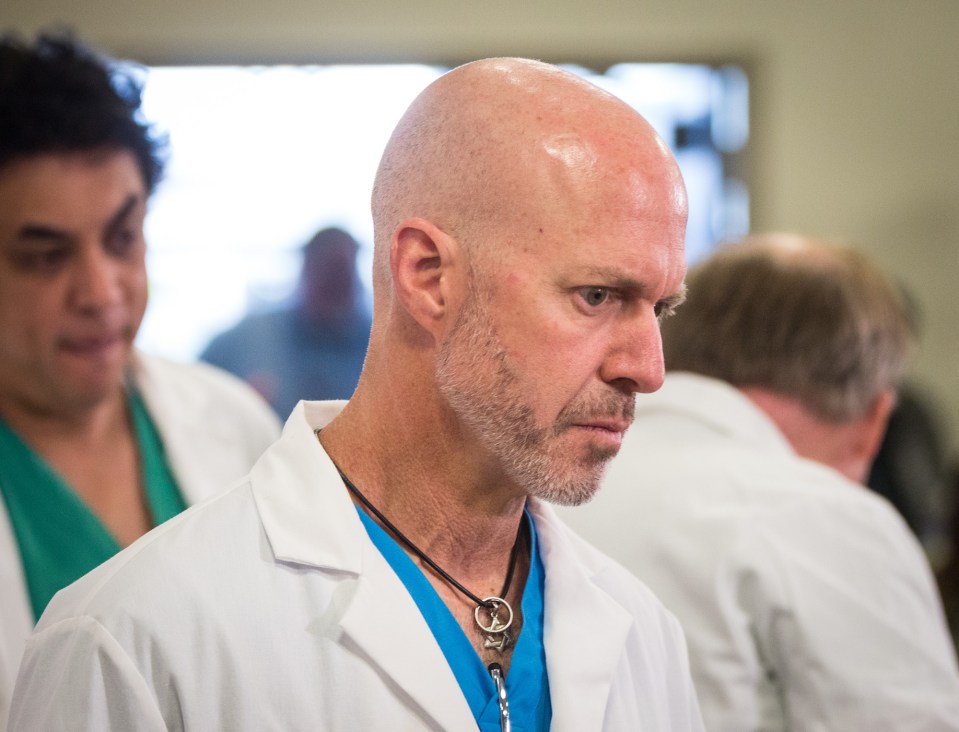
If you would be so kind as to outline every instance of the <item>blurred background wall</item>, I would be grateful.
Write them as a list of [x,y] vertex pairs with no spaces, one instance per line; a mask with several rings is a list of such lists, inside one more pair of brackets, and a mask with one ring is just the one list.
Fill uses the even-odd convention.
[[601,62],[605,60],[739,62],[751,79],[751,131],[749,170],[753,230],[786,229],[853,240],[912,288],[924,312],[923,344],[916,362],[916,379],[941,405],[952,453],[959,454],[959,368],[955,366],[959,304],[959,81],[959,3],[954,0],[809,0],[799,3],[788,0],[598,0],[590,3],[567,0],[490,0],[474,3],[409,0],[405,3],[347,0],[161,0],[0,0],[0,27],[29,33],[56,24],[71,26],[86,41],[111,54],[149,64],[386,61],[453,63],[491,55],[524,55],[551,61]]

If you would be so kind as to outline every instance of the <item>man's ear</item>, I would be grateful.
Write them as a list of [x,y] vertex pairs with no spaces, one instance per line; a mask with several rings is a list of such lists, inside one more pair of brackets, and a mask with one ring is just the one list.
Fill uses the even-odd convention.
[[890,415],[896,404],[896,393],[892,390],[886,390],[879,394],[862,420],[863,426],[859,444],[859,449],[862,455],[871,463],[877,454],[885,434]]
[[453,301],[459,291],[457,280],[461,254],[457,241],[426,219],[412,218],[404,221],[397,227],[391,242],[390,265],[395,297],[412,318],[423,328],[435,336],[444,328],[444,320],[457,305]]

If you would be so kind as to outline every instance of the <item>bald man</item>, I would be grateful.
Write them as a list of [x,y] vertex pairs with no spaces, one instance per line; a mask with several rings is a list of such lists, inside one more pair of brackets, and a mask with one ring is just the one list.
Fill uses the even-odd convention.
[[374,185],[374,316],[368,355],[355,393],[348,403],[301,402],[245,483],[156,532],[61,594],[44,616],[27,650],[14,704],[14,720],[24,729],[48,729],[67,719],[72,729],[548,730],[697,730],[702,728],[680,627],[641,583],[566,529],[545,501],[573,504],[590,499],[633,417],[634,393],[657,390],[665,376],[658,322],[683,296],[686,195],[676,162],[650,126],[626,104],[564,70],[524,59],[491,59],[462,66],[433,83],[414,101],[387,145]]

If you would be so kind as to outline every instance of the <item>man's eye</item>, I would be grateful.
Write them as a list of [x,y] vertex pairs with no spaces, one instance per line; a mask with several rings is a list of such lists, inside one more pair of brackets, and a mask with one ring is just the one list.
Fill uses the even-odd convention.
[[670,317],[675,314],[680,303],[664,301],[665,302],[660,302],[655,305],[654,310],[656,317],[660,321]]
[[136,232],[131,229],[122,229],[115,232],[111,233],[106,243],[106,247],[110,253],[116,256],[122,256],[128,253],[131,249],[136,240]]
[[587,304],[594,307],[603,304],[609,297],[609,289],[596,286],[588,286],[580,289],[580,295]]
[[54,248],[20,252],[13,256],[13,263],[20,271],[38,273],[51,273],[58,269],[67,259],[69,255],[68,251],[62,248]]

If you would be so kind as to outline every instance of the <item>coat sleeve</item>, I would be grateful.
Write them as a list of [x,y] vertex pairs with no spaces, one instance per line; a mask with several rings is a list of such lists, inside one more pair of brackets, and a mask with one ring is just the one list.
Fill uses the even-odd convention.
[[111,731],[164,732],[168,729],[150,687],[125,651],[102,625],[92,618],[83,616],[65,619],[37,633],[29,640],[14,692],[9,730],[42,730],[49,732]]

